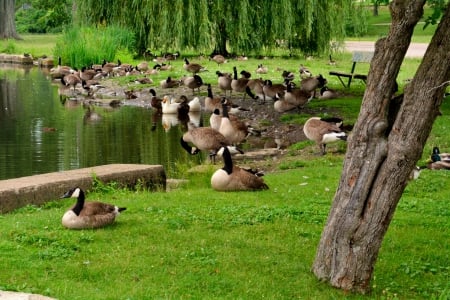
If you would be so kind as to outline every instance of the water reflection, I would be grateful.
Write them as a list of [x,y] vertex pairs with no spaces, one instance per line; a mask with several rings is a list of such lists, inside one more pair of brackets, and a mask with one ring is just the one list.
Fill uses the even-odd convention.
[[[169,175],[175,170],[176,164],[191,161],[200,162],[203,157],[188,156],[180,146],[179,141],[185,125],[176,118],[154,114],[151,109],[127,106],[116,108],[109,106],[83,105],[69,97],[64,97],[58,85],[51,84],[44,73],[39,68],[14,68],[7,66],[0,66],[0,179],[5,179],[112,163],[163,164]],[[200,124],[201,114],[192,114],[191,117],[195,124]]]

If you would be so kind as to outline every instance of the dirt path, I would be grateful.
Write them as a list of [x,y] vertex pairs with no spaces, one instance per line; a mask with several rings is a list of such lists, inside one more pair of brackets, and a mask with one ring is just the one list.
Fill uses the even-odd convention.
[[[365,41],[346,41],[345,43],[345,47],[347,51],[351,52],[356,51],[374,51],[374,48],[375,42]],[[419,58],[423,57],[428,46],[428,44],[426,43],[411,43],[406,54],[406,57],[413,58]]]

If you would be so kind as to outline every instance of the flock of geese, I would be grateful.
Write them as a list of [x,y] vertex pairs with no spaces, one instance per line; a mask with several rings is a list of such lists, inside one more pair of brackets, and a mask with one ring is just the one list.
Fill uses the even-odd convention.
[[[224,166],[214,172],[211,178],[211,187],[218,191],[241,191],[264,190],[269,188],[262,178],[262,173],[257,170],[242,168],[233,163],[232,155],[243,152],[238,146],[251,134],[259,133],[249,126],[234,113],[245,108],[233,104],[228,96],[232,93],[243,93],[243,100],[247,96],[263,104],[271,99],[275,111],[282,113],[303,107],[316,96],[316,91],[320,90],[318,98],[335,98],[338,94],[326,86],[327,80],[321,75],[313,76],[306,66],[300,65],[300,88],[294,82],[295,74],[287,71],[282,71],[283,83],[274,85],[271,80],[251,79],[251,74],[243,69],[240,74],[235,66],[232,74],[217,71],[217,86],[225,96],[213,96],[211,84],[205,84],[199,74],[207,69],[200,64],[192,63],[185,57],[183,68],[192,76],[184,76],[179,80],[168,77],[160,82],[160,87],[164,89],[184,86],[192,90],[193,96],[202,86],[207,85],[207,95],[202,102],[198,96],[189,101],[186,96],[180,96],[178,100],[168,96],[158,97],[154,88],[149,89],[151,97],[150,104],[157,114],[179,116],[202,111],[210,112],[210,126],[202,127],[188,119],[187,130],[180,139],[180,145],[191,155],[195,155],[202,151],[207,151],[214,164],[216,156],[222,157]],[[164,66],[159,63],[152,68],[144,64],[133,66],[119,63],[115,64],[105,62],[101,65],[78,71],[61,65],[60,59],[58,66],[50,71],[52,78],[59,78],[62,84],[74,90],[80,85],[91,94],[102,88],[100,79],[117,74],[139,72],[138,74],[149,74],[160,70]],[[111,224],[124,208],[99,202],[85,202],[84,192],[78,187],[67,192],[63,197],[77,197],[77,203],[62,217],[62,223],[65,227],[73,229],[96,228]],[[326,153],[326,144],[347,140],[347,131],[341,118],[328,118],[310,117],[303,126],[305,136],[316,143],[322,155]],[[439,148],[435,147],[431,159],[427,167],[431,169],[450,169],[450,153],[440,153]],[[267,68],[260,64],[256,70],[256,74],[267,74]],[[226,61],[224,57],[215,55],[212,59],[219,65]],[[140,83],[154,83],[150,78],[136,80]]]

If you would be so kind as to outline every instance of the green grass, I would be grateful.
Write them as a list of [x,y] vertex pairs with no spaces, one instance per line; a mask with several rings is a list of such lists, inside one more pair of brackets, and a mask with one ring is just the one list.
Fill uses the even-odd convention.
[[[379,15],[374,17],[371,12],[367,20],[368,26],[368,30],[366,34],[362,37],[354,38],[350,38],[350,40],[355,40],[372,41],[387,35],[389,31],[391,21],[391,17],[387,6],[379,6]],[[421,43],[429,43],[438,25],[430,25],[425,29],[423,28],[425,24],[424,21],[426,17],[432,14],[432,10],[426,6],[424,12],[424,16],[416,27],[412,38],[412,42]],[[368,5],[368,9],[372,10],[372,7]]]

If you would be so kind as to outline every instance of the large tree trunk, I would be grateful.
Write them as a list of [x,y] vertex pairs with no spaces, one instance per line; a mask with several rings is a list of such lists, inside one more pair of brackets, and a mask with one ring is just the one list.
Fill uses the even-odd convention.
[[16,31],[15,22],[15,0],[2,0],[0,3],[0,39],[7,39],[9,38],[20,39],[20,38]]
[[390,5],[392,20],[391,30],[387,38],[378,40],[370,69],[365,93],[359,117],[349,141],[342,175],[325,228],[322,235],[312,270],[317,277],[338,288],[365,293],[370,290],[370,281],[381,244],[412,169],[420,158],[443,97],[445,86],[450,76],[450,8],[448,7],[426,52],[422,62],[412,82],[405,88],[403,100],[396,109],[391,101],[397,75],[411,38],[415,26],[422,14],[425,0],[395,0]]

